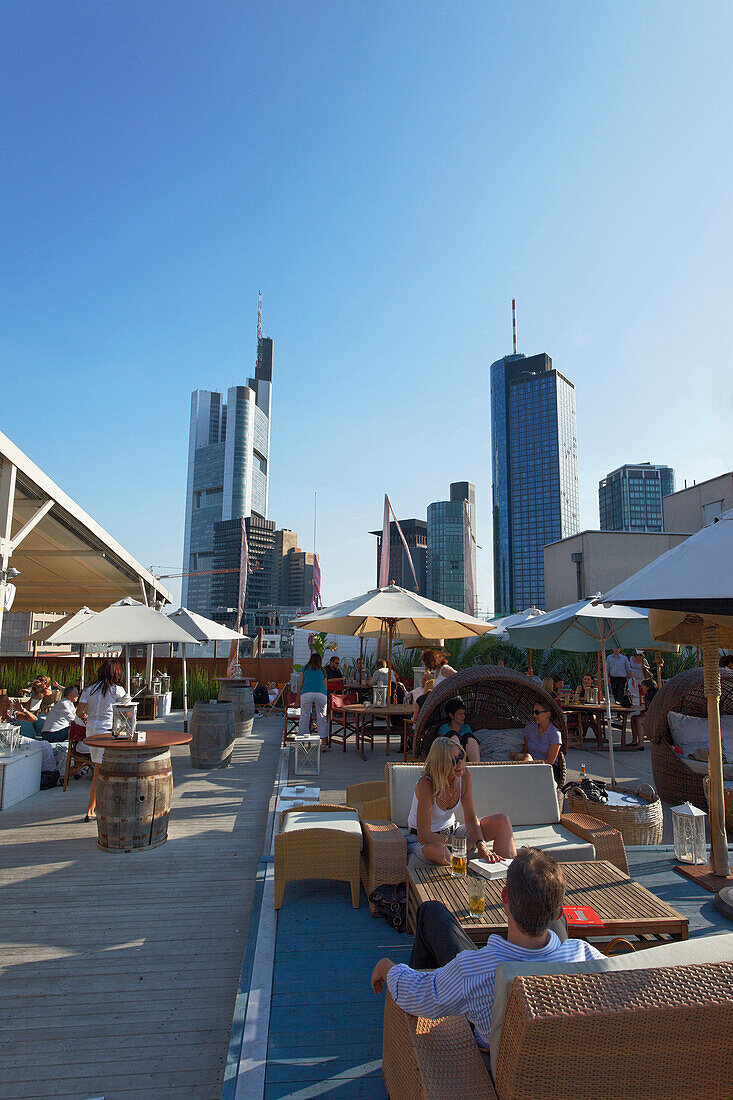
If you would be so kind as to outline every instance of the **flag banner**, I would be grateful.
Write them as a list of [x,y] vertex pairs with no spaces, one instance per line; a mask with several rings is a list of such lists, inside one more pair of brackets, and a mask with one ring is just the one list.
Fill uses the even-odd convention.
[[471,526],[470,507],[467,499],[464,503],[464,613],[475,616],[475,580],[473,574],[473,546],[476,542]]
[[391,506],[387,495],[385,492],[383,523],[379,577],[379,587],[384,588],[389,586],[390,550],[390,516]]
[[313,571],[312,600],[311,605],[311,611],[316,611],[322,606],[321,599],[321,574],[319,562],[317,556],[314,560]]
[[[404,550],[408,560],[412,574],[414,583],[414,591],[419,594],[419,584],[417,578],[413,560],[405,537],[400,524],[387,496],[390,510],[403,545]],[[404,586],[404,575],[402,579]]]
[[[245,518],[241,517],[241,533],[238,600],[237,616],[234,629],[240,631],[241,623],[245,605],[248,563],[248,549]],[[231,641],[227,670],[228,677],[241,675],[238,658],[239,650],[239,638]]]

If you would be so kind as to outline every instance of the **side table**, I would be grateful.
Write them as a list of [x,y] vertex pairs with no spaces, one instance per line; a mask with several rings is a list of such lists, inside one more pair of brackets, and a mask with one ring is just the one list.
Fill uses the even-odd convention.
[[320,762],[321,740],[319,735],[306,735],[294,737],[295,751],[295,757],[294,770],[296,775],[315,774],[320,774]]

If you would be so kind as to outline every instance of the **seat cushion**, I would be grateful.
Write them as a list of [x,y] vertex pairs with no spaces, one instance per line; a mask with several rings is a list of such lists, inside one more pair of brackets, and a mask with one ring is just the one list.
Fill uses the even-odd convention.
[[548,852],[559,862],[588,861],[596,859],[594,846],[557,823],[539,826],[523,826],[514,828],[515,843],[518,850],[521,846],[536,847]]
[[[679,759],[684,765],[697,775],[706,776],[709,771],[709,765],[707,760],[703,761],[694,759],[687,756],[680,756]],[[724,779],[733,779],[733,764],[724,764],[723,769]]]
[[577,963],[554,963],[534,964],[530,962],[501,963],[495,973],[494,998],[491,1021],[490,1044],[492,1074],[496,1077],[501,1031],[512,981],[516,976],[612,972],[630,970],[651,970],[663,967],[693,964],[726,962],[733,961],[733,933],[724,933],[676,942],[629,954]]
[[516,729],[484,729],[475,731],[475,736],[479,743],[480,751],[480,758],[482,762],[497,762],[509,760],[509,751],[520,752],[524,744],[524,729],[514,728]]
[[[709,740],[708,723],[706,717],[702,717],[686,715],[673,711],[669,711],[667,719],[673,742],[681,747],[691,744],[707,744]],[[720,719],[721,731],[721,737],[725,740],[733,738],[733,715],[721,715]]]
[[287,718],[299,718],[301,713],[300,708],[287,708]]
[[314,812],[290,812],[286,815],[282,830],[283,834],[306,829],[310,830],[317,829],[334,830],[358,837],[361,850],[362,844],[362,833],[357,811],[346,808],[345,807],[343,811],[337,811],[320,813]]

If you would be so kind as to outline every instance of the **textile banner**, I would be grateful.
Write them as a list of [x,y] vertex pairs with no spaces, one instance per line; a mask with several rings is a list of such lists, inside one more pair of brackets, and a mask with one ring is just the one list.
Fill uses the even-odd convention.
[[385,492],[383,523],[379,577],[379,588],[385,588],[389,586],[390,548],[390,516],[391,506],[387,495]]
[[321,574],[319,562],[315,556],[313,570],[313,581],[312,594],[311,611],[316,611],[322,606],[321,599]]

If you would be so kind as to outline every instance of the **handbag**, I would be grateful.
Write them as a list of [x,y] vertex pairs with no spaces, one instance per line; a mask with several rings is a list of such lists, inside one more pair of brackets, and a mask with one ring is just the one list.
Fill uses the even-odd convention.
[[381,916],[399,932],[406,932],[406,889],[405,884],[384,884],[376,887],[369,896],[368,900],[377,911],[375,915]]
[[578,781],[573,780],[565,784],[561,789],[563,794],[574,788],[578,788],[581,792],[589,801],[599,803],[606,803],[608,800],[608,794],[605,783],[599,780],[595,780],[586,776],[582,780]]

